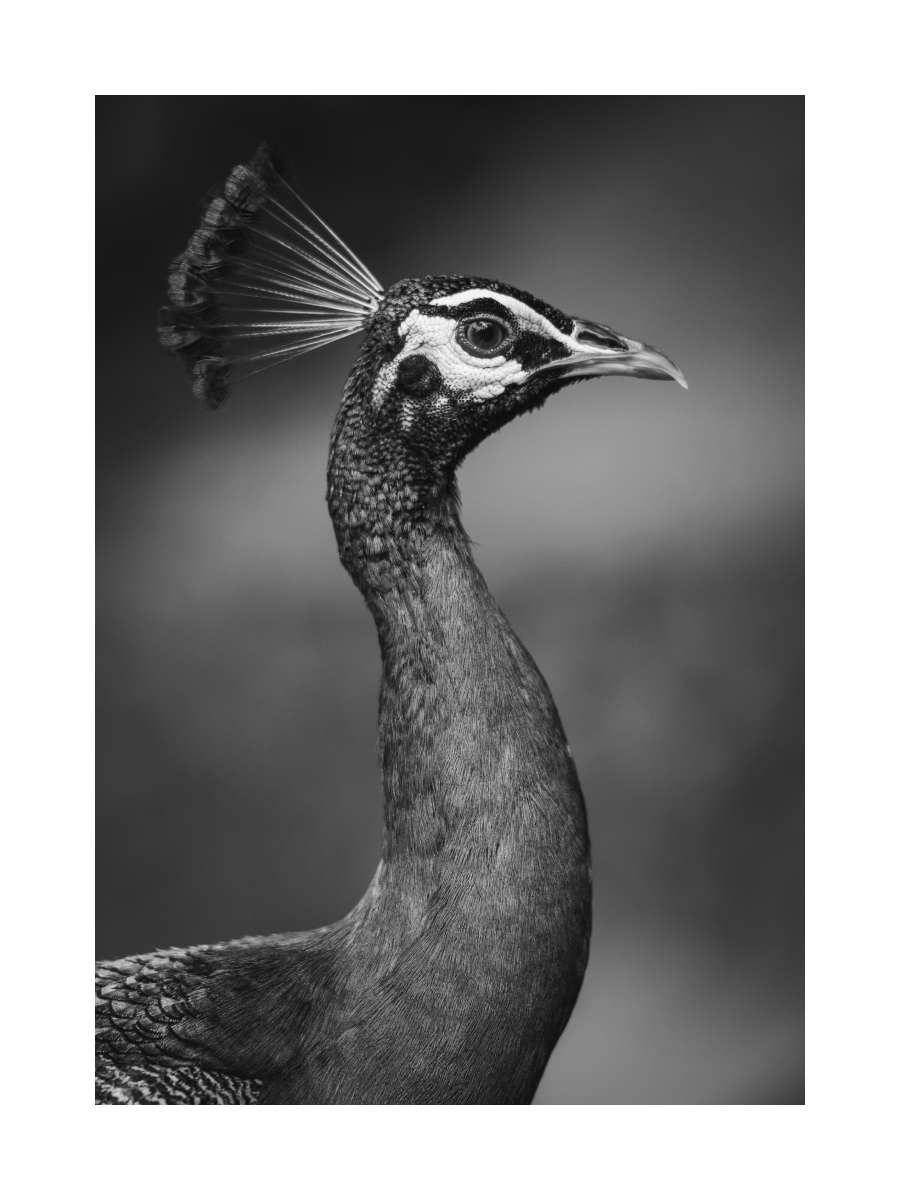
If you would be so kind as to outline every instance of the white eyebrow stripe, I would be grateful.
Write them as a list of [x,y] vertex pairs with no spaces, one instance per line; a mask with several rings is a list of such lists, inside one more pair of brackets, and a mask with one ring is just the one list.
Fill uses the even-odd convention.
[[[429,306],[439,306],[454,307],[472,300],[490,298],[497,299],[514,307],[518,302],[511,297],[486,289],[469,289],[452,295],[441,297],[428,302]],[[520,305],[520,307],[526,308],[528,312],[534,312],[529,306]]]
[[548,320],[524,302],[505,294],[487,289],[469,289],[449,296],[442,297],[428,302],[429,306],[453,307],[479,299],[494,299],[505,306],[518,317],[523,326],[560,342],[569,349],[578,352],[583,352],[584,348],[571,337],[563,333]]

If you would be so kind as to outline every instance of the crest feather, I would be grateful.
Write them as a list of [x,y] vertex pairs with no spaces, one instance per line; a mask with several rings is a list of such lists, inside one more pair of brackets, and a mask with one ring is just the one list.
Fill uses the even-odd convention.
[[223,187],[211,197],[185,251],[170,265],[169,306],[160,311],[160,342],[186,364],[196,398],[213,410],[225,404],[231,388],[245,377],[363,329],[385,295],[377,279],[299,195],[271,149],[262,144],[248,163],[234,168]]

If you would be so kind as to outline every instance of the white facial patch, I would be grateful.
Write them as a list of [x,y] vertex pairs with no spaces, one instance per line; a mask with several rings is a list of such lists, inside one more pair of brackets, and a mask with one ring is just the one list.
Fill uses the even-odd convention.
[[451,317],[425,315],[415,308],[402,323],[398,332],[407,338],[403,351],[391,365],[393,369],[389,381],[386,374],[387,368],[382,368],[373,390],[373,399],[380,395],[382,399],[394,377],[397,363],[415,354],[423,353],[434,362],[446,384],[452,389],[467,392],[476,399],[481,400],[498,396],[511,384],[523,382],[528,375],[519,362],[500,355],[489,358],[477,358],[466,353],[456,340],[457,320]]
[[371,393],[372,402],[376,410],[380,409],[388,392],[396,377],[397,365],[398,360],[394,360],[381,367],[377,374]]

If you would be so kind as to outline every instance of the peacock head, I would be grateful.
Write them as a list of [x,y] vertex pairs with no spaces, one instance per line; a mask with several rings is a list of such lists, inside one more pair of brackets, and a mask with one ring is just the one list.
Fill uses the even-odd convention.
[[580,378],[615,374],[686,382],[673,363],[655,349],[594,322],[570,316],[523,291],[492,280],[451,275],[402,280],[385,290],[366,266],[305,203],[269,149],[263,145],[248,164],[237,167],[203,213],[201,225],[170,269],[170,305],[161,315],[160,339],[187,364],[195,395],[211,409],[223,406],[233,386],[249,375],[359,331],[365,337],[345,390],[333,433],[329,471],[329,499],[336,526],[373,529],[430,507],[452,493],[455,468],[478,443],[516,416],[539,406],[554,392]]
[[580,378],[616,374],[686,383],[677,366],[655,349],[594,322],[570,316],[523,291],[492,280],[449,275],[403,280],[389,288],[369,322],[360,356],[345,393],[345,403],[365,409],[372,429],[409,453],[424,447],[443,468],[452,470],[475,445],[516,416],[540,406],[551,394]]

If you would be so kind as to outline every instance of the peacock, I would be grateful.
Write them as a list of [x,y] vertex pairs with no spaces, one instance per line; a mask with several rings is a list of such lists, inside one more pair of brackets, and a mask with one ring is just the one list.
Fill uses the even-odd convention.
[[569,745],[546,682],[488,591],[460,520],[456,470],[479,442],[579,378],[617,374],[687,383],[675,365],[657,350],[595,322],[570,316],[520,289],[486,278],[449,275],[404,279],[387,289],[301,198],[292,176],[265,145],[206,204],[200,226],[170,270],[170,306],[161,311],[161,340],[187,366],[194,394],[207,408],[220,409],[234,389],[254,373],[352,333],[364,334],[333,428],[328,458],[327,500],[340,558],[374,618],[380,645],[379,749],[384,803],[383,855],[369,889],[347,917],[323,928],[136,955],[97,964],[97,1104],[528,1104],[576,1002],[587,963],[591,928],[590,848],[584,802]]

